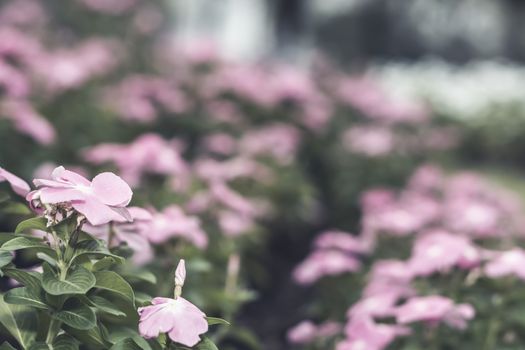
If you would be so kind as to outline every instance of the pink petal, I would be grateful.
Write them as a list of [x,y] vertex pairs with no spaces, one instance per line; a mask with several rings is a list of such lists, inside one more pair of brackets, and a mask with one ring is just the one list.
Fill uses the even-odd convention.
[[96,198],[92,197],[87,197],[85,201],[72,202],[74,209],[83,214],[92,225],[100,225],[105,224],[111,221],[115,221],[120,220],[121,216],[111,208],[97,200]]
[[132,191],[128,184],[118,176],[112,173],[107,172],[98,175],[93,179],[91,185],[94,193],[102,203],[113,206],[126,206],[131,201],[132,195]]
[[29,191],[30,191],[30,187],[29,186],[25,181],[4,169],[0,167],[0,182],[5,181],[9,182],[10,185],[14,192],[22,196],[26,196]]
[[74,172],[67,170],[61,165],[53,170],[52,175],[52,179],[57,181],[66,182],[71,184],[76,185],[90,186],[90,181],[84,177]]
[[39,190],[40,194],[40,198],[42,202],[50,204],[66,202],[73,201],[84,201],[87,195],[78,190],[73,188],[56,188],[46,187]]
[[191,347],[197,344],[200,340],[199,335],[208,331],[208,324],[205,318],[205,314],[194,305],[188,301],[181,297],[176,300],[176,308],[172,322],[173,322],[173,328],[168,334],[172,340],[181,344]]
[[146,307],[141,310],[141,317],[139,325],[139,330],[140,334],[146,338],[150,338],[157,337],[161,333],[165,333],[171,330],[173,327],[174,320],[170,305],[166,303],[167,304],[154,305]]

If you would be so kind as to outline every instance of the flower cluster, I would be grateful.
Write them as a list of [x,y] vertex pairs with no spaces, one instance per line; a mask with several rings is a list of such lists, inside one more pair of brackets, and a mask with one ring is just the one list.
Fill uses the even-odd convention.
[[[521,248],[503,249],[509,245],[509,240],[519,240],[522,236],[521,208],[517,199],[469,172],[446,177],[438,168],[426,165],[418,169],[408,182],[407,188],[399,193],[384,189],[368,191],[362,196],[362,234],[357,236],[339,231],[321,233],[315,241],[314,250],[295,270],[294,277],[299,284],[310,284],[326,276],[333,276],[360,271],[365,255],[373,258],[368,276],[360,297],[347,311],[347,321],[344,331],[345,340],[338,343],[337,349],[385,349],[400,336],[407,336],[412,332],[405,325],[423,322],[427,327],[434,328],[441,324],[461,330],[467,329],[468,323],[476,314],[475,305],[468,303],[456,303],[457,299],[445,296],[451,292],[450,288],[467,288],[462,294],[473,292],[472,285],[484,278],[499,278],[505,276],[514,276],[523,280],[525,255]],[[383,259],[380,252],[384,244],[392,244],[392,239],[411,239],[412,248],[407,259]],[[314,342],[314,337],[305,340],[293,335],[306,326],[302,325],[289,334],[292,342]],[[455,280],[444,290],[433,284],[436,278]],[[446,295],[428,294],[433,291]],[[382,321],[391,319],[394,323]]]

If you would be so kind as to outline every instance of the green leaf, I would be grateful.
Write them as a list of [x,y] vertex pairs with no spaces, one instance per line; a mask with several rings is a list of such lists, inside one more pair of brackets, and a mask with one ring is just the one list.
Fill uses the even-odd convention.
[[37,343],[33,343],[29,349],[30,350],[53,350],[47,343],[43,342],[35,342]]
[[42,265],[44,270],[43,275],[43,281],[42,285],[45,291],[52,295],[79,294],[86,294],[95,284],[95,276],[88,270],[81,266],[76,266],[75,269],[69,272],[64,280],[59,279],[50,266],[46,263]]
[[75,255],[72,260],[73,261],[79,258],[87,256],[90,257],[98,257],[100,258],[109,257],[113,258],[116,262],[120,263],[124,263],[125,259],[122,257],[114,254],[109,251],[105,246],[105,242],[98,240],[83,240],[85,241],[78,242],[75,246]]
[[2,203],[8,201],[10,199],[10,195],[7,193],[3,191],[0,191],[0,203]]
[[13,260],[14,256],[12,252],[0,249],[0,268],[1,268],[7,265]]
[[[155,343],[152,341],[148,342],[139,334],[136,325],[134,328],[124,327],[113,325],[111,328],[111,333],[109,338],[112,343],[117,343],[129,338],[133,340],[141,349],[146,350],[152,350],[151,343]],[[157,349],[155,346],[153,349]],[[163,348],[158,349],[162,350]]]
[[13,251],[24,249],[35,249],[39,251],[45,252],[49,254],[54,255],[55,251],[47,245],[43,243],[41,239],[36,238],[18,237],[4,243],[1,248],[2,250]]
[[221,318],[211,317],[206,317],[206,319],[208,323],[208,325],[214,325],[218,324],[230,326],[231,325],[230,322],[227,321]]
[[98,271],[94,273],[96,280],[95,287],[101,289],[109,291],[115,293],[120,296],[124,298],[134,305],[135,301],[134,293],[132,288],[127,281],[126,281],[118,274],[112,271]]
[[66,334],[62,334],[57,337],[53,343],[53,350],[77,350],[79,349],[79,345],[77,341],[72,337]]
[[89,297],[89,300],[94,307],[99,311],[115,316],[119,317],[126,316],[126,314],[118,309],[117,306],[108,300],[100,296],[95,295]]
[[52,315],[53,318],[63,322],[65,324],[73,328],[81,330],[88,330],[94,328],[96,325],[96,316],[93,310],[88,306],[77,301],[77,302],[71,304],[60,311]]
[[114,344],[110,349],[111,350],[142,350],[142,346],[141,348],[132,338],[127,338],[122,340],[121,340]]
[[196,350],[218,350],[217,346],[208,338],[204,336],[203,338],[202,336],[202,341],[198,343],[195,347]]
[[14,215],[26,215],[31,214],[31,210],[24,204],[15,202],[12,202],[8,203],[2,204],[2,212],[7,214]]
[[104,257],[93,264],[92,269],[92,271],[99,271],[108,269],[110,267],[116,263],[115,259],[111,257]]
[[79,330],[65,325],[64,329],[67,333],[71,335],[80,341],[84,345],[90,345],[98,349],[108,349],[112,344],[109,342],[104,334],[104,327],[102,323],[98,322],[97,327],[92,328],[88,330]]
[[37,314],[34,310],[25,306],[7,304],[4,300],[4,296],[0,296],[0,322],[13,337],[15,338],[22,348],[27,349],[35,341],[37,330]]
[[6,268],[2,271],[4,271],[5,275],[17,281],[26,287],[34,292],[38,292],[41,290],[42,278],[42,274],[37,272],[31,271],[26,271],[13,268]]
[[72,215],[67,218],[54,225],[53,226],[54,231],[56,232],[59,237],[63,239],[66,240],[75,229],[77,225],[77,217],[76,215]]
[[[37,258],[38,258],[43,261],[46,262],[52,266],[57,266],[57,261],[52,257],[42,252],[39,252],[36,254]],[[57,256],[55,255],[57,254],[53,253],[54,256]]]
[[42,299],[39,295],[31,291],[25,287],[18,287],[20,288],[15,288],[8,291],[4,296],[4,301],[9,304],[25,305],[28,306],[40,309],[49,309],[48,305],[45,304]]
[[143,306],[150,303],[153,297],[145,293],[141,292],[135,292],[135,302],[141,306]]
[[1,346],[0,344],[0,350],[16,350],[16,348],[15,348],[9,343],[8,342],[4,342],[4,344],[3,342]]
[[145,282],[156,285],[157,284],[157,280],[156,276],[152,273],[148,271],[135,269],[133,269],[129,271],[122,271],[121,273],[126,279],[132,283],[135,282]]
[[15,233],[19,233],[32,230],[34,229],[38,230],[47,231],[48,227],[47,226],[47,221],[48,220],[43,217],[34,217],[36,218],[31,218],[23,221],[18,224],[15,230]]

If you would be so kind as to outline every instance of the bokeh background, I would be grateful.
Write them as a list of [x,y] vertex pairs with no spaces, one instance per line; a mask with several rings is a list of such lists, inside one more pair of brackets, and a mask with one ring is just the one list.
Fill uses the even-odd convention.
[[[330,349],[352,337],[347,309],[359,301],[373,263],[386,259],[407,259],[418,235],[438,226],[455,235],[466,235],[483,249],[517,249],[522,243],[521,203],[525,194],[523,159],[525,152],[525,37],[521,31],[525,15],[525,3],[515,0],[146,0],[0,0],[0,166],[28,180],[48,176],[55,165],[65,165],[91,176],[104,169],[117,172],[134,187],[134,205],[146,207],[174,225],[197,218],[202,232],[189,224],[161,240],[150,239],[156,258],[141,263],[160,277],[181,256],[187,258],[191,272],[189,298],[210,313],[232,320],[232,327],[215,335],[221,349]],[[524,291],[519,274],[503,282],[487,279],[473,285],[449,281],[471,281],[473,271],[483,276],[482,262],[464,272],[423,278],[421,294],[441,294],[473,305],[478,315],[464,333],[444,327],[435,334],[417,326],[412,335],[379,347],[391,349],[521,349],[525,344],[525,297],[505,295],[507,290]],[[396,231],[383,243],[342,257],[319,254],[316,236],[328,230],[340,230],[364,243],[372,221],[373,232]],[[374,216],[374,205],[381,206],[381,197],[371,204],[364,199],[375,189],[388,190],[388,218]],[[407,200],[405,194],[419,191],[418,179],[440,195]],[[169,282],[137,287],[150,295],[169,295]],[[19,214],[0,214],[0,231],[10,231]],[[306,319],[316,323],[294,334],[289,330]],[[494,326],[494,309],[501,315],[514,310],[507,320]],[[422,205],[439,206],[439,214],[421,213]],[[457,194],[469,198],[459,204],[444,200]],[[21,263],[31,267],[32,258],[20,257]],[[434,175],[442,185],[428,185]],[[162,212],[168,206],[184,213]]]

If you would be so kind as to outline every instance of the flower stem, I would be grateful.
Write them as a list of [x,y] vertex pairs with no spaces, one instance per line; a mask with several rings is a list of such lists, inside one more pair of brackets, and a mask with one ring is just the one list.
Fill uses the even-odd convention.
[[52,344],[60,329],[61,322],[55,319],[52,319],[49,325],[49,327],[46,339],[46,343],[50,345],[52,345]]

